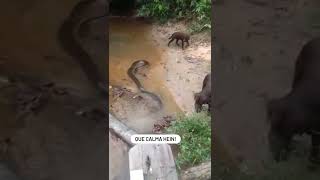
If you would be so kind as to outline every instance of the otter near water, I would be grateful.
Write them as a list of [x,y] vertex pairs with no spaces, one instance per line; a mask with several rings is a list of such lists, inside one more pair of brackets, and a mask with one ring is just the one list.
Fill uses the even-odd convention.
[[176,44],[179,45],[178,42],[180,39],[182,42],[182,49],[184,49],[184,42],[186,42],[189,47],[189,43],[190,35],[182,32],[175,32],[168,38],[171,39],[168,43],[168,47],[172,41],[176,40]]
[[155,94],[151,92],[145,90],[138,79],[135,75],[135,74],[139,68],[145,67],[150,65],[148,61],[144,60],[136,60],[127,71],[128,76],[132,79],[140,91],[142,93],[147,94],[158,103],[159,108],[162,108],[163,105],[161,99]]

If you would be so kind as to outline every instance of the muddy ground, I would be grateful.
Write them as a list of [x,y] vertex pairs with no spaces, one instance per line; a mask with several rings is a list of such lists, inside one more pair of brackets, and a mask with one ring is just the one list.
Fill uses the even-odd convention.
[[181,46],[176,46],[175,41],[170,44],[170,47],[167,46],[168,40],[172,33],[178,31],[188,32],[187,25],[182,22],[172,22],[165,25],[154,25],[152,31],[152,36],[158,46],[163,52],[162,58],[166,60],[164,65],[166,85],[181,110],[187,114],[194,112],[194,103],[193,94],[202,90],[201,89],[203,80],[206,74],[211,72],[211,32],[205,32],[191,36],[190,46],[183,50],[182,51]]
[[265,102],[266,98],[282,96],[289,91],[292,79],[294,63],[298,54],[304,43],[315,36],[319,36],[319,30],[317,27],[319,17],[314,19],[309,16],[319,10],[319,2],[314,0],[289,0],[279,1],[257,0],[227,1],[227,0],[216,4],[213,8],[214,18],[214,40],[213,44],[215,51],[213,52],[214,74],[214,99],[215,103],[225,102],[222,108],[214,110],[215,127],[214,131],[218,137],[226,146],[233,158],[240,162],[243,170],[250,172],[255,172],[264,168],[265,163],[269,162],[270,158],[266,136],[268,128],[265,119]]
[[[129,33],[124,30],[116,36],[110,35],[114,39],[127,38],[126,42],[111,43],[119,49],[111,49],[115,51],[121,51],[119,54],[111,52],[110,58],[110,73],[116,73],[110,75],[111,82],[109,90],[110,108],[113,113],[121,119],[129,119],[133,116],[137,116],[138,111],[144,111],[143,109],[149,107],[149,112],[152,105],[148,100],[144,101],[143,98],[134,98],[137,94],[136,86],[128,76],[126,71],[135,60],[146,58],[151,64],[151,69],[140,72],[137,75],[145,88],[150,91],[156,93],[162,98],[164,105],[162,116],[167,115],[173,115],[182,111],[186,113],[190,113],[194,111],[194,106],[193,93],[201,91],[202,82],[205,75],[210,72],[211,50],[211,44],[210,31],[192,36],[190,46],[184,50],[172,43],[170,47],[167,46],[168,38],[174,32],[178,30],[183,31],[187,31],[186,24],[180,22],[170,23],[164,25],[140,23],[131,23],[134,25],[147,26],[142,30],[131,30]],[[157,58],[155,61],[148,51],[155,51]],[[119,92],[119,87],[126,88],[123,92]],[[138,131],[140,127],[131,127]],[[140,35],[140,31],[144,31],[144,34]],[[146,36],[139,39],[138,36]],[[117,56],[121,53],[121,59]],[[136,104],[142,105],[138,108]],[[141,130],[140,131],[148,131],[147,129]],[[117,68],[117,72],[113,71]],[[145,50],[149,47],[150,50]],[[148,102],[149,104],[142,104]],[[131,21],[135,21],[133,18]]]
[[[175,22],[164,25],[160,25],[156,24],[150,25],[151,27],[147,35],[147,40],[152,41],[153,46],[159,53],[161,61],[156,64],[156,68],[143,73],[145,77],[138,75],[142,82],[146,81],[146,77],[152,81],[152,78],[161,78],[165,87],[155,87],[158,88],[165,88],[169,90],[169,93],[172,97],[171,101],[177,104],[179,109],[173,109],[173,111],[177,111],[181,110],[186,113],[190,113],[194,111],[194,106],[193,93],[201,91],[202,82],[205,75],[211,71],[211,36],[210,32],[207,32],[194,35],[191,39],[190,46],[183,50],[173,42],[169,47],[167,46],[168,38],[174,32],[179,30],[182,31],[187,31],[187,25],[182,22]],[[125,73],[119,73],[120,76],[118,82],[122,77],[124,81],[123,86],[127,86],[126,88],[131,91],[136,91],[135,86],[127,76],[125,68],[129,68],[130,64],[128,62],[127,66],[120,70]],[[155,77],[148,75],[152,71],[160,71],[157,75],[162,77]],[[119,111],[124,109],[113,106],[110,108],[117,108],[113,111]],[[147,89],[150,85],[151,89],[157,91],[153,87],[146,82]],[[145,56],[142,51],[140,53],[141,58]],[[169,106],[173,106],[171,102],[167,102]],[[167,113],[173,113],[166,109]],[[110,90],[114,89],[111,85]],[[120,83],[116,82],[117,86]],[[136,57],[132,57],[133,60]]]

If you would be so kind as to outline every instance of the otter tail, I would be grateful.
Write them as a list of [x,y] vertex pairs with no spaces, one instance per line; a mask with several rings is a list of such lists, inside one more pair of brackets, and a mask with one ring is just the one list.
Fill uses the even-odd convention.
[[172,39],[173,35],[172,33],[172,35],[167,39]]

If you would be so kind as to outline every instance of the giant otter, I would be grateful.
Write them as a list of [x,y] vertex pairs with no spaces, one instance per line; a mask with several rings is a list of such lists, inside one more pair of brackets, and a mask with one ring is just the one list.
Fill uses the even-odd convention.
[[195,106],[195,108],[196,112],[200,112],[203,104],[208,104],[208,111],[211,112],[211,78],[211,73],[210,73],[206,75],[203,81],[203,84],[201,92],[197,93],[194,94]]
[[184,49],[184,43],[185,41],[188,45],[189,47],[189,43],[190,35],[182,32],[175,32],[168,38],[171,39],[168,43],[168,47],[172,41],[176,40],[176,44],[178,45],[178,41],[181,40],[182,42],[182,49]]
[[312,146],[310,156],[310,160],[313,162],[320,162],[319,154],[320,136],[320,60],[320,38],[315,38],[304,45],[296,61],[294,77],[291,90],[288,94],[281,98],[272,100],[268,103],[267,108],[268,122],[270,122],[270,128],[268,138],[273,158],[277,161],[287,159],[287,155],[290,149],[289,147],[291,139],[295,135],[307,134],[311,136],[312,142]]

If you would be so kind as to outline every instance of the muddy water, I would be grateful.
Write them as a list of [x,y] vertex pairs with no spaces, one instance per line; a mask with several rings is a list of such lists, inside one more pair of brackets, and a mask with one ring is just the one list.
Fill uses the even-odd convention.
[[151,35],[151,25],[142,21],[134,20],[127,20],[111,19],[109,22],[110,29],[109,30],[109,84],[112,86],[121,86],[136,90],[136,86],[133,82],[127,75],[127,70],[134,61],[141,59],[146,60],[150,62],[150,66],[145,73],[147,77],[139,79],[147,90],[155,93],[160,96],[164,104],[164,108],[167,113],[173,114],[181,111],[175,102],[169,91],[165,86],[165,69],[163,68],[164,60],[161,53],[165,50],[157,46]]

